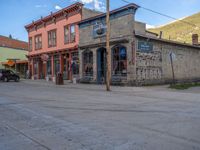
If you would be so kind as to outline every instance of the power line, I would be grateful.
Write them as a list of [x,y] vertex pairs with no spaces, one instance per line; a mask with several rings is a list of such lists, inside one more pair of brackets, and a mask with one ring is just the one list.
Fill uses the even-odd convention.
[[[179,21],[192,26],[194,27],[198,27],[199,28],[198,26],[189,22],[182,20],[176,18],[163,13],[158,12],[148,8],[146,8],[142,6],[137,5],[140,6],[138,7],[148,11],[152,12],[156,14],[158,14],[165,17],[178,21]],[[121,0],[124,2],[129,4],[132,3],[126,0]]]

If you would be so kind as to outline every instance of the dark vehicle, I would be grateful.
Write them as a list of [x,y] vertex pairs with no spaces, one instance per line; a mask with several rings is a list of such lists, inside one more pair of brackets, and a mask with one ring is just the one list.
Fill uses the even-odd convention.
[[17,74],[10,70],[2,69],[0,69],[0,80],[5,82],[9,82],[11,80],[16,81],[14,82],[19,82],[20,78]]

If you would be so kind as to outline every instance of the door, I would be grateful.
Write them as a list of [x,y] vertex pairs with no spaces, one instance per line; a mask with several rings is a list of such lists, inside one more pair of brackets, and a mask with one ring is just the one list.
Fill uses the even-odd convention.
[[97,50],[97,83],[100,84],[105,83],[106,79],[106,50],[105,48],[101,48]]
[[63,67],[64,67],[63,70],[63,76],[64,80],[69,80],[70,64],[69,55],[70,54],[66,54],[64,57],[64,58],[63,62],[64,60]]

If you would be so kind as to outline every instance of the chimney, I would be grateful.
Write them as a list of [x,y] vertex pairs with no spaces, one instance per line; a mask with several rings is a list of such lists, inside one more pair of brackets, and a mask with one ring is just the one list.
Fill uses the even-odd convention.
[[195,45],[199,45],[198,38],[198,34],[193,34],[192,37],[192,44]]
[[160,33],[159,38],[162,39],[163,33],[161,30]]

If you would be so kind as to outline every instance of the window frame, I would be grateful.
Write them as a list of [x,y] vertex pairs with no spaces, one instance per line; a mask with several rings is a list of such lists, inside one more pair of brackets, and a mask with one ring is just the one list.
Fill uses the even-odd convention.
[[[127,48],[125,46],[121,45],[117,45],[113,47],[112,50],[112,76],[114,76],[127,77],[128,66],[128,62],[126,61],[128,61],[127,54]],[[123,48],[124,48],[126,53],[125,59],[122,59],[120,55],[120,49]],[[121,65],[123,64],[124,65],[126,72],[127,73],[123,73],[123,69]],[[118,49],[118,53],[115,53],[114,51],[117,47]],[[119,68],[118,72],[121,72],[119,73],[114,73],[116,72],[118,67],[119,67]],[[116,70],[115,67],[115,66],[116,66]],[[117,66],[115,65],[117,65],[119,66]]]
[[29,37],[29,46],[28,44],[29,48],[29,51],[32,51],[33,49],[33,38],[31,37]]
[[[55,47],[57,46],[57,29],[53,29],[47,32],[48,40],[48,48]],[[55,38],[53,34],[53,33],[55,33]],[[50,44],[50,42],[51,42],[51,43]]]
[[[71,24],[69,27],[69,35],[70,43],[75,43],[76,41],[76,24]],[[73,25],[74,27],[74,39],[72,41],[72,31],[71,33]]]
[[[41,50],[42,48],[42,34],[39,34],[35,35],[35,39],[34,37],[35,41],[35,50]],[[39,40],[41,37],[41,41]]]
[[[64,25],[64,44],[69,44],[70,42],[70,25],[66,25],[65,27]],[[66,31],[65,33],[66,29],[68,29],[68,34],[66,36]],[[68,38],[68,41],[65,39]]]

